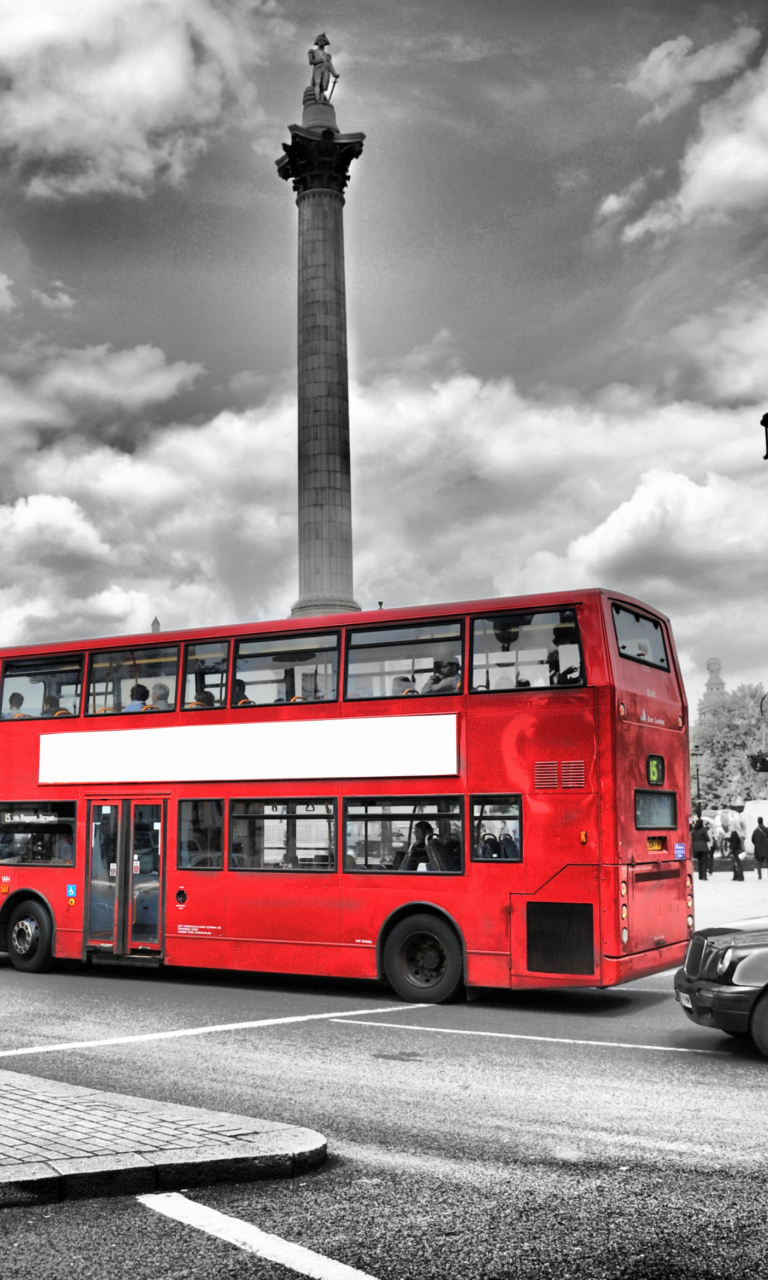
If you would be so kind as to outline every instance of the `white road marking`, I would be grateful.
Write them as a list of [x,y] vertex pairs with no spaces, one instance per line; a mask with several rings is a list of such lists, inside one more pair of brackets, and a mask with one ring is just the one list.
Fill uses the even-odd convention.
[[[402,1005],[345,1012],[333,1012],[307,1015],[298,1015],[224,1024],[216,1024],[197,1027],[72,1042],[66,1042],[13,1049],[0,1050],[0,1058],[55,1052],[113,1045],[137,1043],[267,1027],[324,1020],[337,1020],[369,1014],[379,1014],[402,1011]],[[410,1006],[414,1008],[427,1007],[422,1004]]]
[[178,1193],[140,1195],[136,1197],[142,1204],[170,1218],[219,1238],[239,1248],[281,1265],[314,1280],[375,1280],[370,1275],[264,1231],[245,1221],[226,1215],[193,1201]]
[[[422,1026],[415,1024],[402,1024],[365,1021],[361,1019],[355,1025],[409,1030],[452,1035],[510,1039],[560,1044],[595,1046],[603,1048],[644,1049],[653,1051],[698,1054],[721,1056],[717,1050],[696,1049],[638,1043],[614,1042],[521,1034]],[[333,1017],[328,1020],[335,1022],[340,1021]]]

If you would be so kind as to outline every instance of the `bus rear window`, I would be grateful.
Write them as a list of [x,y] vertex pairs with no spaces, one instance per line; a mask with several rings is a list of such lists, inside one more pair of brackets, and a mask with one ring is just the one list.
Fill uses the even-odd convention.
[[677,827],[677,817],[676,794],[672,792],[667,792],[635,790],[635,827],[639,830],[649,830],[662,828],[673,829]]
[[611,607],[619,651],[622,656],[641,663],[667,671],[670,669],[661,623],[621,605],[614,603]]

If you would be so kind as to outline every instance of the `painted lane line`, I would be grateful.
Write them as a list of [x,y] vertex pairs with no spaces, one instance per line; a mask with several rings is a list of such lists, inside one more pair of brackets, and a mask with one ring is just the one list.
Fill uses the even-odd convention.
[[[644,1049],[652,1051],[697,1054],[722,1056],[721,1051],[713,1050],[683,1048],[636,1043],[614,1042],[521,1034],[421,1026],[413,1024],[384,1023],[360,1020],[355,1025],[408,1030],[451,1035],[484,1037],[561,1044],[593,1046],[604,1048],[631,1049]],[[334,1016],[328,1021],[339,1022]]]
[[[0,1050],[0,1058],[5,1058],[32,1054],[49,1053],[95,1047],[136,1043],[195,1036],[332,1019],[337,1020],[369,1014],[380,1014],[402,1011],[402,1005],[372,1009],[304,1015],[298,1015],[224,1024],[215,1024],[198,1027],[89,1040],[42,1045],[13,1049]],[[427,1007],[422,1004],[410,1006],[414,1008]]]
[[178,1193],[140,1195],[136,1199],[149,1208],[172,1219],[205,1232],[239,1248],[281,1265],[314,1280],[375,1280],[370,1275],[264,1231],[245,1221],[226,1215],[193,1201]]

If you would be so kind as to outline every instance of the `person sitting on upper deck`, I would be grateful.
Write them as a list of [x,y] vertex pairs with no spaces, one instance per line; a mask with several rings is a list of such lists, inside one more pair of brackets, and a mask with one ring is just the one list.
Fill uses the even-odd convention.
[[448,694],[458,692],[461,686],[460,663],[458,658],[452,656],[446,659],[435,659],[433,674],[429,676],[421,690],[421,695],[438,694]]
[[139,712],[144,711],[147,702],[149,698],[149,691],[144,685],[137,683],[131,688],[130,695],[131,700],[124,709],[127,712]]
[[188,709],[209,709],[214,708],[216,704],[213,693],[210,690],[204,689],[198,693],[193,701],[188,705]]
[[392,696],[414,695],[418,695],[418,690],[412,677],[405,675],[398,675],[393,678],[392,689]]
[[24,697],[20,693],[14,692],[9,696],[9,712],[5,718],[15,720],[31,718],[27,713],[21,711],[24,701]]
[[233,707],[252,707],[256,705],[253,701],[248,698],[244,679],[236,679],[234,683],[233,702]]
[[49,694],[43,698],[42,718],[58,718],[71,716],[71,712],[67,709],[60,706],[60,700],[57,695]]
[[171,711],[173,708],[169,701],[170,690],[168,685],[164,683],[157,683],[152,686],[152,701],[150,706],[145,706],[145,710],[153,709],[159,711]]

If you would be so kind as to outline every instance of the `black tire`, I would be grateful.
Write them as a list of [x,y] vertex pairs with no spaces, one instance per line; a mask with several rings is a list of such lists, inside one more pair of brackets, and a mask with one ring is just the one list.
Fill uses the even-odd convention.
[[754,1044],[764,1056],[768,1058],[768,991],[765,991],[755,1004],[750,1018],[749,1033]]
[[463,977],[462,951],[458,937],[450,925],[439,917],[428,913],[421,913],[407,917],[394,926],[386,941],[383,958],[385,974],[394,991],[406,1001],[436,1003],[446,1001],[453,995]]
[[13,967],[19,971],[29,973],[40,973],[50,966],[52,951],[52,925],[47,911],[37,902],[30,900],[18,905],[11,914],[7,929],[7,949]]

